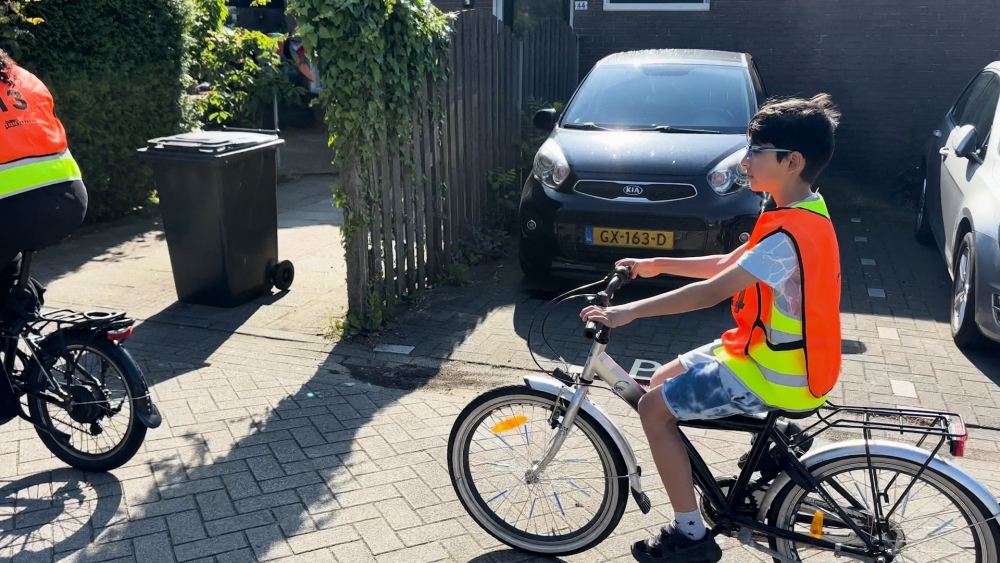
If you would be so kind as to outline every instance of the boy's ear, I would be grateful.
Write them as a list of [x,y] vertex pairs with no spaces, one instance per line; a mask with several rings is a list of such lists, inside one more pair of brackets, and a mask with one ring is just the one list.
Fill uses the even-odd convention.
[[800,152],[796,151],[788,154],[786,160],[787,172],[792,173],[801,174],[805,166],[805,158]]

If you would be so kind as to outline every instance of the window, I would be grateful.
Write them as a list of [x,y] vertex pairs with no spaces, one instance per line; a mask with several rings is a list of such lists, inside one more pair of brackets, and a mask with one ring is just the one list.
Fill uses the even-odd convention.
[[950,115],[956,126],[971,124],[973,115],[976,111],[968,108],[976,108],[977,104],[976,100],[980,98],[986,87],[995,76],[993,73],[984,71],[977,76],[967,87],[953,107]]
[[612,65],[599,66],[590,73],[566,110],[563,125],[591,123],[598,126],[616,129],[647,129],[662,125],[713,130],[726,134],[745,133],[750,118],[755,110],[755,100],[747,70],[743,67],[688,64]]
[[1000,100],[1000,79],[994,76],[986,84],[978,98],[973,100],[964,113],[969,115],[968,123],[975,127],[979,144],[977,148],[981,158],[985,156],[985,151],[990,135],[997,107]]
[[710,0],[604,0],[603,3],[604,10],[617,11],[705,11],[709,10]]
[[552,18],[570,22],[570,0],[501,0],[497,3],[502,11],[500,19],[510,26],[513,32],[518,35],[522,34],[535,25],[545,19]]

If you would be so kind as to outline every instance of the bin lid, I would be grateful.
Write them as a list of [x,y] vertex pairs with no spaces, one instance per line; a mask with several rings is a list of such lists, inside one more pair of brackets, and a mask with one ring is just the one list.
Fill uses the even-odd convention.
[[217,155],[244,149],[259,145],[270,144],[280,139],[274,134],[257,133],[242,131],[198,131],[148,140],[148,148],[152,151],[165,151],[187,153]]

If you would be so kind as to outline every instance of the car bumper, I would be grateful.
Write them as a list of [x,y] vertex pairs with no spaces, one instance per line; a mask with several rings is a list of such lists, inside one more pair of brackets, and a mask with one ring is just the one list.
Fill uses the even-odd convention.
[[[553,268],[586,271],[606,271],[617,260],[627,256],[637,258],[661,256],[688,257],[727,253],[742,244],[741,235],[747,238],[752,231],[760,211],[761,200],[755,193],[743,192],[723,197],[710,193],[707,185],[698,186],[699,194],[689,199],[660,202],[617,201],[548,189],[530,177],[524,185],[519,216],[522,241],[528,244],[534,251],[547,254],[551,258]],[[594,245],[588,242],[587,227],[598,227],[673,232],[673,249]],[[679,183],[693,183],[694,179],[670,179]]]
[[976,233],[976,260],[975,264],[976,276],[976,321],[983,334],[1000,343],[1000,242],[982,233]]

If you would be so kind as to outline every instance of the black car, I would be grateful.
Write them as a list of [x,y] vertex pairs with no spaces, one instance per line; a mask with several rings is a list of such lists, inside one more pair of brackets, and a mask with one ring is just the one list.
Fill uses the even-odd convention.
[[762,198],[748,189],[740,164],[745,147],[748,122],[767,95],[752,58],[748,54],[698,50],[655,50],[614,54],[600,61],[581,83],[560,117],[553,109],[539,111],[534,117],[536,127],[553,131],[535,156],[533,171],[523,187],[519,213],[520,227],[519,254],[522,271],[529,277],[542,277],[557,269],[605,271],[622,257],[697,256],[730,252],[748,239],[762,206]]

